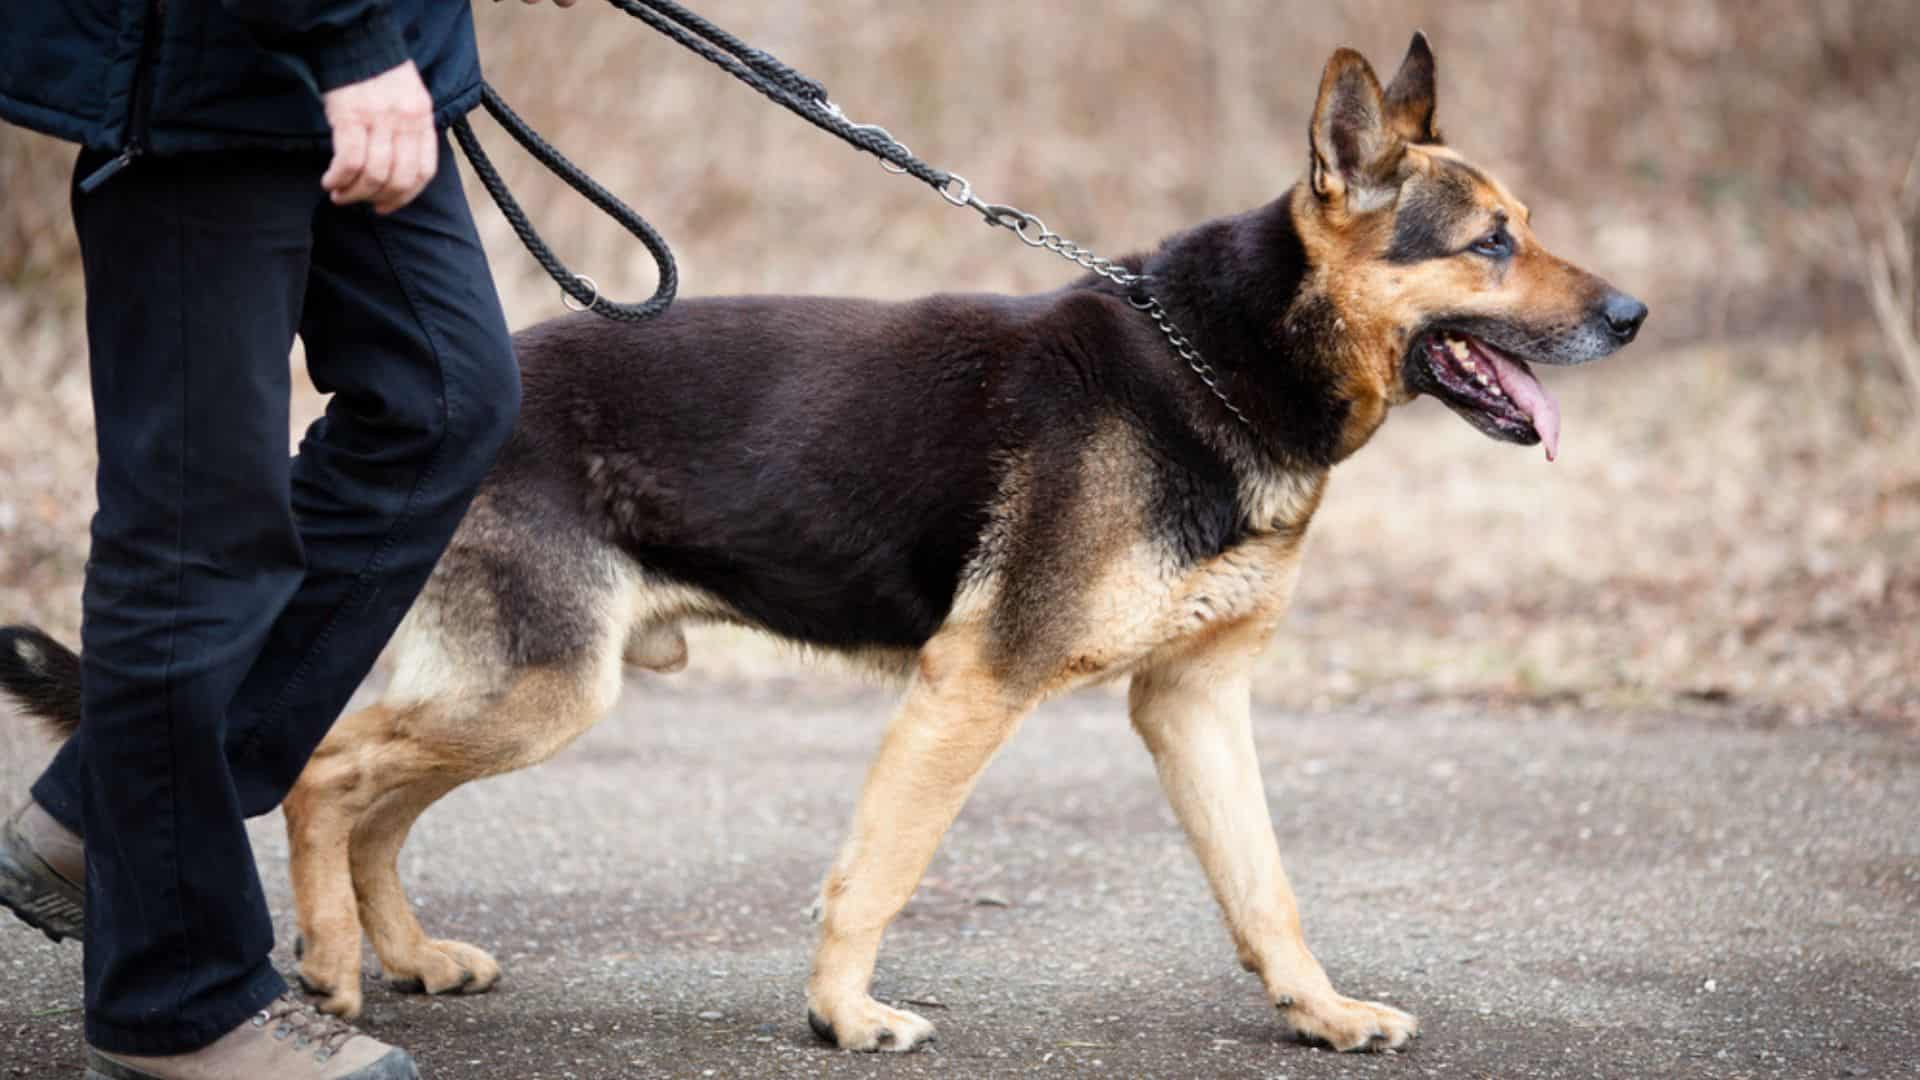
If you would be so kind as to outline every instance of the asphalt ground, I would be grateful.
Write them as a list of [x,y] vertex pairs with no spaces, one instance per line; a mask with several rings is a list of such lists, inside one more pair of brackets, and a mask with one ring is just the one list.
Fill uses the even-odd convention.
[[[814,933],[804,911],[840,839],[891,696],[784,679],[733,685],[636,678],[615,715],[544,767],[460,789],[424,818],[401,860],[427,930],[491,949],[507,969],[499,989],[481,997],[426,999],[385,990],[370,956],[367,1028],[414,1051],[427,1078],[1091,1076],[1160,1077],[1891,1077],[1920,1075],[1920,739],[1866,729],[1761,727],[1739,717],[1416,705],[1307,715],[1255,708],[1269,795],[1312,945],[1341,990],[1416,1011],[1424,1033],[1406,1052],[1347,1057],[1284,1041],[1254,978],[1240,971],[1202,878],[1114,694],[1096,691],[1052,704],[1032,718],[988,773],[884,947],[874,992],[936,1021],[939,1041],[910,1056],[856,1056],[824,1048],[807,1030],[802,992]],[[80,1075],[79,947],[0,926],[0,1078]],[[269,816],[253,832],[290,968],[291,910],[280,822]],[[21,793],[47,752],[25,723],[0,722],[0,792]]]

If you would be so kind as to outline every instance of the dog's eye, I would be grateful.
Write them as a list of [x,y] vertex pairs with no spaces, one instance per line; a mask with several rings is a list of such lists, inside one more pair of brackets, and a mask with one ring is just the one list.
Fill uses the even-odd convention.
[[1503,225],[1474,243],[1469,250],[1476,254],[1493,258],[1502,258],[1512,255],[1513,246],[1511,237]]

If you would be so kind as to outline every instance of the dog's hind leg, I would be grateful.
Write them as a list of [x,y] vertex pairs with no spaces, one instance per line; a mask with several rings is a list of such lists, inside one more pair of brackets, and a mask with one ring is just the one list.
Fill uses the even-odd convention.
[[[397,976],[390,957],[404,955],[400,949],[379,950],[385,972],[405,984],[420,983],[431,992],[488,989],[498,977],[498,965],[482,951],[454,943],[428,943],[411,916],[394,870],[399,848],[415,818],[430,804],[465,781],[492,771],[422,735],[482,720],[484,699],[469,698],[396,704],[385,702],[344,719],[321,745],[284,805],[289,830],[292,875],[300,927],[300,981],[309,992],[322,996],[321,1009],[352,1018],[361,1008],[361,947],[363,927],[377,945],[408,928],[423,950],[447,958],[441,965],[413,964]],[[369,865],[384,858],[384,875]]]
[[416,818],[438,799],[466,781],[517,770],[546,760],[608,713],[621,686],[617,652],[607,647],[572,668],[535,670],[522,675],[504,695],[471,709],[419,711],[384,755],[391,760],[391,780],[353,828],[351,852],[352,879],[361,917],[389,982],[397,989],[433,994],[485,992],[500,978],[499,964],[484,950],[461,942],[430,938],[415,918],[398,874],[398,855]]
[[1297,1036],[1345,1050],[1398,1048],[1417,1032],[1415,1018],[1385,1005],[1349,999],[1337,993],[1305,943],[1295,899],[1284,871],[1262,783],[1250,723],[1249,669],[1267,634],[1251,627],[1241,633],[1218,635],[1197,650],[1135,674],[1130,689],[1131,720],[1151,752],[1167,796],[1200,859],[1232,934],[1243,966],[1259,975],[1284,1021]]
[[844,1049],[905,1051],[932,1037],[933,1025],[922,1017],[879,1004],[867,993],[883,932],[912,894],[942,838],[987,764],[1031,705],[990,675],[971,641],[935,638],[922,652],[919,668],[870,768],[849,837],[822,888],[823,928],[808,986],[809,1022],[816,1034]]
[[360,968],[362,925],[371,936],[388,977],[433,992],[486,989],[498,976],[497,964],[479,948],[427,938],[410,911],[397,874],[397,856],[414,821],[432,802],[469,780],[523,768],[549,757],[606,713],[621,689],[620,659],[634,611],[636,586],[621,564],[587,540],[558,529],[530,537],[496,506],[478,502],[389,647],[394,672],[381,703],[343,719],[321,744],[285,803],[302,940],[301,978],[329,1012],[351,1017],[362,1007]]
[[414,916],[398,874],[398,856],[414,822],[431,805],[467,778],[448,776],[416,781],[387,791],[360,820],[354,829],[351,853],[352,876],[361,919],[381,961],[382,972],[393,987],[406,992],[443,993],[480,993],[492,988],[501,973],[498,963],[485,951],[464,943],[429,938]]
[[321,1009],[347,1018],[357,1016],[361,1008],[361,928],[350,868],[351,835],[355,823],[372,803],[372,788],[367,784],[367,750],[386,743],[401,711],[385,704],[377,704],[340,719],[316,751],[282,805],[290,847],[290,869],[300,935],[297,945],[300,983],[310,992],[322,996]]

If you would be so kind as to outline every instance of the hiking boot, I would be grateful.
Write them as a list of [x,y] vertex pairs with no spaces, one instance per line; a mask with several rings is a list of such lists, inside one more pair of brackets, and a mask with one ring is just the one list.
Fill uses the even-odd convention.
[[209,1046],[182,1055],[142,1056],[104,1052],[88,1046],[86,1080],[415,1080],[419,1077],[410,1055],[360,1032],[349,1024],[320,1012],[289,991]]
[[85,861],[82,839],[64,827],[30,798],[0,828],[0,903],[55,942],[70,937],[77,940],[83,937]]

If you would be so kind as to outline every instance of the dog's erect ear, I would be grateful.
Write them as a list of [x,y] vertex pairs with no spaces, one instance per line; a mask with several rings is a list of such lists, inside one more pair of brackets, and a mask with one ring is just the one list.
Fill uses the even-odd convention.
[[1435,59],[1425,34],[1416,30],[1404,60],[1385,92],[1385,113],[1388,124],[1398,136],[1410,143],[1440,143],[1442,139],[1435,125]]
[[1391,194],[1391,177],[1404,151],[1404,143],[1386,123],[1384,97],[1372,68],[1358,52],[1345,48],[1337,50],[1326,64],[1310,128],[1311,180],[1315,194],[1326,203],[1343,202],[1349,209],[1362,210],[1374,207]]

